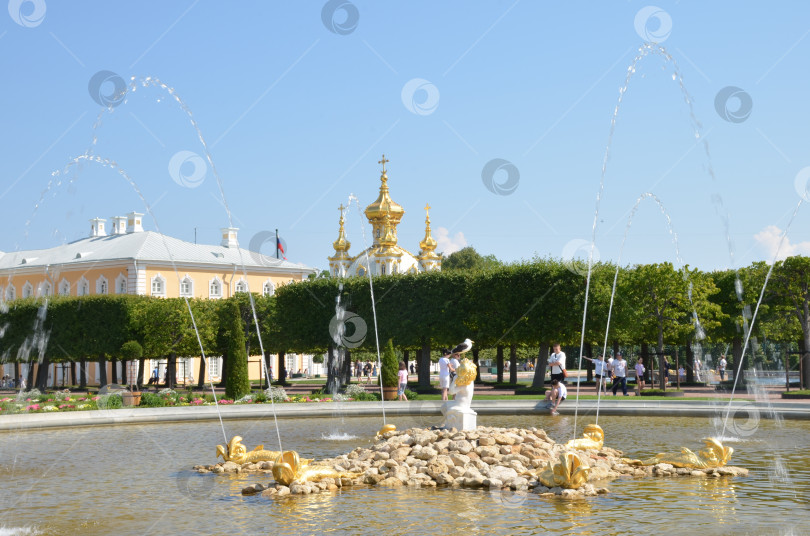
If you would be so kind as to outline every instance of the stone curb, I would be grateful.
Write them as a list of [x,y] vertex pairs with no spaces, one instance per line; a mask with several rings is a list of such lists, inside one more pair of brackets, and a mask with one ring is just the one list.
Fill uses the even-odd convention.
[[[127,424],[142,424],[218,420],[219,415],[215,406],[184,406],[157,408],[134,408],[56,413],[17,414],[0,416],[0,430],[19,430]],[[727,402],[695,401],[620,401],[605,400],[600,403],[600,415],[641,416],[686,416],[707,417],[724,415],[729,406]],[[380,416],[382,411],[380,402],[356,402],[340,403],[328,402],[324,403],[285,403],[275,405],[276,415],[281,418],[333,417],[337,411],[346,416]],[[759,403],[747,400],[732,402],[730,417],[748,419],[753,411],[763,418],[810,419],[810,404],[786,403]],[[542,401],[524,400],[473,400],[472,407],[481,415],[508,415],[549,414]],[[386,415],[441,415],[441,401],[417,401],[408,402],[386,402],[385,407]],[[273,408],[270,404],[218,406],[222,419],[252,419],[273,418]],[[559,407],[560,414],[588,416],[596,413],[596,400],[580,401],[578,409],[567,401]]]

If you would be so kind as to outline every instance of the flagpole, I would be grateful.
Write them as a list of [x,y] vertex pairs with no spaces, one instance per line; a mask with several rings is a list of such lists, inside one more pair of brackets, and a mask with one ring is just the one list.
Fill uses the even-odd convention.
[[276,236],[276,258],[279,259],[279,244],[278,229],[275,230]]

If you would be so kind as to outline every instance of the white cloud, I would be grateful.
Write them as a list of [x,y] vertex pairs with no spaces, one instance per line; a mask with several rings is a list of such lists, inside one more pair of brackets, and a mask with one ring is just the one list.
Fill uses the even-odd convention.
[[438,244],[437,251],[443,253],[445,257],[467,246],[467,242],[462,232],[458,232],[451,237],[448,229],[444,227],[438,227],[435,232],[435,238]]
[[783,260],[788,257],[798,255],[810,255],[810,242],[803,242],[791,244],[789,238],[786,236],[779,247],[783,231],[779,227],[771,225],[754,235],[755,242],[763,249],[766,254],[766,261],[769,263],[773,261],[778,249],[778,256],[775,260]]

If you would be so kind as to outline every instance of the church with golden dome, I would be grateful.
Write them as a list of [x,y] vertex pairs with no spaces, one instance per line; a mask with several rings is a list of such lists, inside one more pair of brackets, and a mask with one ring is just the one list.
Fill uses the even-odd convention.
[[420,243],[420,253],[415,255],[398,245],[397,227],[405,213],[403,207],[392,200],[389,192],[388,177],[385,165],[388,161],[384,155],[379,162],[382,166],[380,191],[377,199],[365,208],[365,214],[372,228],[373,242],[369,248],[355,256],[349,255],[350,243],[346,238],[344,213],[347,207],[340,206],[339,234],[337,239],[333,244],[335,255],[329,258],[330,274],[334,277],[367,276],[367,269],[374,275],[387,275],[401,273],[413,273],[440,270],[442,257],[434,251],[438,245],[431,233],[429,210],[431,206],[425,205],[426,217],[425,237]]

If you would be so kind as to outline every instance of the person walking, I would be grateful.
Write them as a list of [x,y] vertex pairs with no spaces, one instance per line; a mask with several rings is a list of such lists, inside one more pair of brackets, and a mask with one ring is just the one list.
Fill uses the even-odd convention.
[[606,395],[606,378],[608,373],[607,370],[607,364],[604,360],[604,355],[601,355],[597,358],[590,358],[583,356],[586,359],[594,363],[594,374],[596,386],[596,393],[599,394],[603,387]]
[[721,381],[725,380],[724,379],[727,363],[726,358],[725,360],[725,355],[721,355],[721,358],[718,364],[718,371]]
[[450,386],[450,369],[451,365],[449,357],[451,354],[450,350],[446,348],[442,350],[442,356],[439,360],[439,386],[441,390],[443,402],[448,400],[448,390]]
[[398,399],[401,401],[407,401],[408,399],[405,393],[407,387],[408,377],[408,373],[407,366],[404,362],[400,362],[398,376]]
[[644,374],[646,370],[643,363],[643,358],[639,357],[635,366],[637,390],[639,395],[644,388]]
[[553,347],[554,352],[548,357],[548,365],[550,368],[550,378],[553,382],[554,378],[563,383],[566,376],[565,369],[566,354],[561,351],[560,344],[556,343]]
[[612,364],[613,380],[613,384],[612,391],[614,396],[616,396],[617,390],[620,384],[624,396],[628,396],[626,383],[627,369],[627,363],[619,352],[614,360]]

